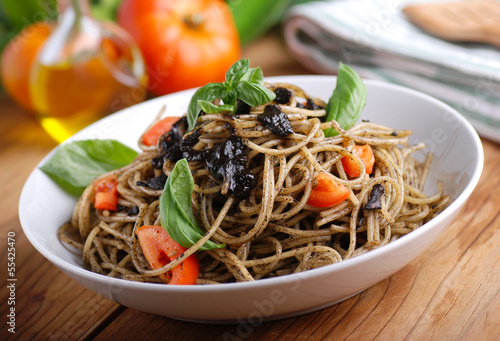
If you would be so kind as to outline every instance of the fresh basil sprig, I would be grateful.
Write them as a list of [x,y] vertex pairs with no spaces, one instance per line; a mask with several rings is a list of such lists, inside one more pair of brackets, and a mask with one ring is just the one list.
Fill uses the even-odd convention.
[[75,196],[81,195],[86,187],[98,176],[105,173],[122,167],[131,163],[137,155],[136,151],[121,143],[115,140],[101,140],[93,139],[77,141],[61,145],[54,154],[40,169],[45,173],[58,185],[64,190]]
[[[356,72],[340,61],[336,87],[326,106],[326,113],[325,121],[329,121],[336,120],[343,129],[348,129],[358,120],[366,103],[367,91],[365,85],[360,77]],[[338,132],[332,127],[324,130],[325,137],[338,136]]]
[[[202,109],[206,113],[212,114],[216,113],[227,112],[234,114],[236,110],[238,99],[251,106],[255,106],[270,102],[275,99],[276,95],[270,90],[264,86],[262,69],[258,68],[250,68],[250,63],[248,59],[242,59],[233,64],[226,73],[224,83],[209,83],[196,91],[189,103],[187,119],[188,121],[188,129],[192,130],[195,126],[199,115]],[[216,105],[211,102],[217,99],[221,99],[224,104]]]
[[[160,218],[162,227],[168,232],[169,236],[182,246],[188,248],[193,245],[203,237],[204,233],[197,221],[192,210],[192,205],[191,201],[194,185],[194,181],[186,159],[180,159],[176,164],[168,178],[160,198]],[[216,248],[222,248],[226,244],[217,244],[209,240],[199,250],[208,250]]]

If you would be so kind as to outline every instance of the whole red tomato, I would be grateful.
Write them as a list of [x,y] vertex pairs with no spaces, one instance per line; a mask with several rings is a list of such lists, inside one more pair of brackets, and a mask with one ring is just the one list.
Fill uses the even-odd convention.
[[223,82],[226,70],[240,57],[240,43],[236,27],[229,6],[222,0],[124,0],[120,6],[118,13],[118,23],[131,34],[139,45],[145,59],[149,78],[148,90],[156,96],[203,85],[210,82]]
[[35,113],[29,92],[29,80],[31,67],[39,50],[52,31],[52,24],[45,22],[38,22],[28,26],[9,42],[3,52],[1,62],[1,77],[2,83],[7,93],[20,105],[31,113]]

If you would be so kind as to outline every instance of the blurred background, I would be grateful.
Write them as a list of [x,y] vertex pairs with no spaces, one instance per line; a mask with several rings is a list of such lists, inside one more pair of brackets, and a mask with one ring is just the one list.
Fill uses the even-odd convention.
[[259,0],[208,1],[204,0],[183,1],[137,0],[32,0],[21,1],[0,0],[0,50],[2,57],[1,72],[2,90],[20,106],[33,115],[57,142],[61,142],[89,124],[106,115],[149,98],[203,85],[209,82],[223,82],[226,70],[241,57],[241,49],[281,23],[288,8],[308,1],[288,0],[273,1]]
[[[0,0],[1,91],[34,117],[55,141],[61,142],[87,125],[110,113],[153,97],[224,80],[225,71],[244,54],[245,48],[272,31],[282,39],[284,51],[304,67],[304,73],[335,74],[340,60],[349,65],[364,77],[386,81],[416,89],[442,100],[456,109],[468,119],[483,137],[500,142],[500,54],[497,47],[500,41],[500,4],[494,0],[461,1],[395,0],[226,0],[26,0],[20,1]],[[251,60],[251,67],[260,66]],[[272,74],[280,74],[279,67]]]

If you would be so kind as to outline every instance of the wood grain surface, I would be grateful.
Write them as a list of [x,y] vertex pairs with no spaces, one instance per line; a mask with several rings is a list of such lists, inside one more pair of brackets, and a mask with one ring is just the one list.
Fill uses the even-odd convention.
[[[18,215],[18,203],[23,184],[37,163],[56,145],[31,116],[18,107],[4,95],[0,100],[0,276],[1,281],[0,322],[0,339],[39,340],[120,340],[151,339],[176,340],[345,340],[498,340],[500,333],[500,182],[500,145],[483,139],[485,154],[485,167],[477,188],[455,221],[432,245],[428,251],[397,273],[363,292],[343,302],[322,310],[293,318],[253,325],[209,325],[179,321],[140,312],[111,302],[84,288],[65,275],[35,250],[22,232]],[[245,49],[244,56],[250,58],[253,65],[261,65],[266,76],[311,73],[289,56],[278,31],[274,31]],[[14,232],[16,241],[16,308],[15,334],[8,332],[9,296],[7,277],[7,232]]]

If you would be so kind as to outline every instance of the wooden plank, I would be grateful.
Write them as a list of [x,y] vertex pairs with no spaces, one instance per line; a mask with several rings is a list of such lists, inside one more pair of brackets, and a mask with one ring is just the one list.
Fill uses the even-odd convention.
[[[89,334],[121,306],[95,294],[81,286],[64,274],[36,251],[29,243],[18,224],[7,229],[16,233],[16,277],[15,288],[16,338],[21,337],[27,339],[66,339],[70,337],[82,337]],[[3,322],[0,326],[0,339],[13,335],[8,332],[9,325]],[[0,310],[5,317],[9,309],[7,299],[2,299],[0,303]],[[2,245],[6,245],[6,229],[2,227]],[[3,293],[8,284],[5,278],[1,285]],[[2,253],[2,262],[6,265],[6,255]],[[2,269],[2,278],[6,272],[6,269]]]
[[[0,312],[3,317],[0,326],[0,339],[11,337],[18,339],[51,339],[55,340],[79,338],[87,336],[113,313],[124,309],[117,304],[102,298],[81,286],[60,271],[33,248],[22,231],[18,216],[18,202],[22,187],[29,174],[39,161],[56,145],[41,128],[36,121],[14,105],[10,100],[4,97],[0,98],[0,123],[0,147],[0,184],[0,206],[2,210],[0,217],[0,259],[4,267],[0,271],[2,299],[0,303]],[[7,232],[14,232],[16,241],[15,306],[9,306],[7,299],[7,237]],[[10,307],[15,307],[16,319],[16,334],[8,332],[10,326],[5,323]]]
[[[141,312],[131,309],[127,309],[121,316],[100,333],[94,340],[112,340],[126,335],[131,339],[148,339],[154,336],[163,340],[202,340],[207,341],[224,339],[223,335],[236,333],[237,326],[227,325],[220,325],[200,324],[175,320]],[[139,328],[137,326],[148,326]]]
[[[119,307],[116,303],[104,299],[81,286],[58,270],[35,251],[27,254],[17,266],[16,299],[16,337],[27,339],[52,339],[57,340],[83,337],[87,335]],[[6,324],[1,324],[0,335],[7,335]],[[6,312],[5,303],[1,302],[0,310]]]

